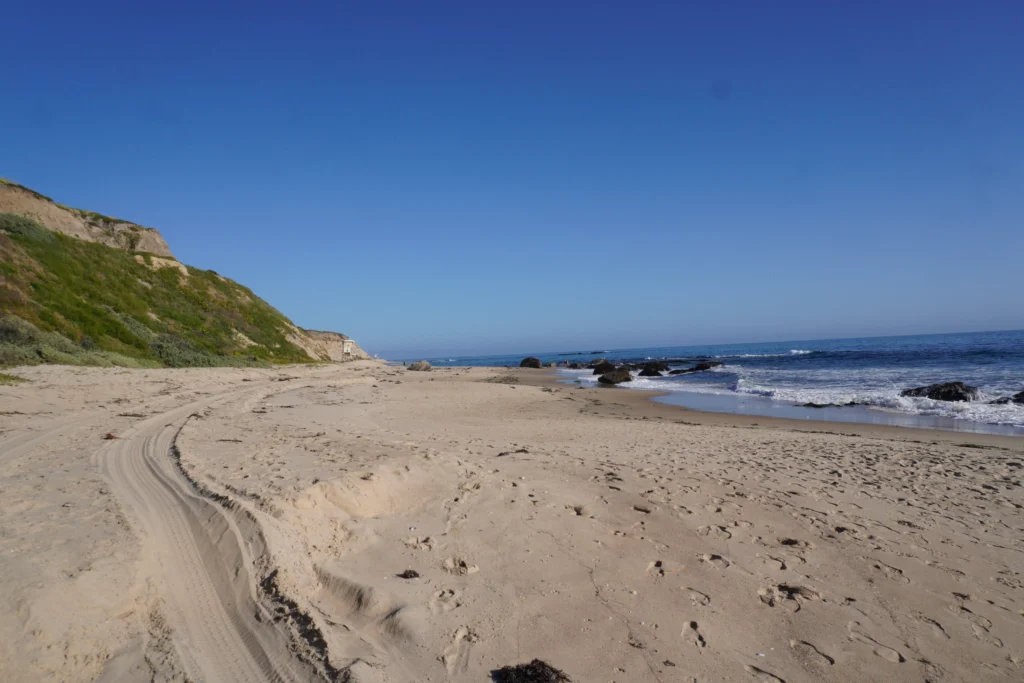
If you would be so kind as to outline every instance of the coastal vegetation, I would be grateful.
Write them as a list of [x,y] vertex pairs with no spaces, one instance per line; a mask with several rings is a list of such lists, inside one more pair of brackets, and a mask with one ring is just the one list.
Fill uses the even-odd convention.
[[140,367],[188,367],[310,362],[308,354],[287,337],[294,328],[285,316],[243,286],[211,271],[186,266],[166,257],[132,252],[50,231],[28,217],[0,213],[0,366],[46,363]]

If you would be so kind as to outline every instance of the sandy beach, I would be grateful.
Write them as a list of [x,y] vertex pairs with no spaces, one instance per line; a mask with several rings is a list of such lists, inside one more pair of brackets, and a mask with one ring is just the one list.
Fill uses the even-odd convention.
[[579,683],[747,681],[1004,681],[1024,679],[1024,495],[1020,486],[1024,438],[700,413],[650,402],[645,392],[562,385],[548,371],[453,367],[424,372],[362,361],[264,369],[133,370],[42,366],[11,371],[31,381],[0,387],[0,681],[352,681],[363,683],[486,681],[499,668],[540,658]]

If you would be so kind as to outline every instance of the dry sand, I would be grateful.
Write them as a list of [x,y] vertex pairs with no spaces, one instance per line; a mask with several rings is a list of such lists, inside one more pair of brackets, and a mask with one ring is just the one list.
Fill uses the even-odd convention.
[[580,683],[655,681],[1024,681],[1023,439],[702,414],[653,404],[640,392],[559,386],[545,372],[450,369],[416,373],[368,362],[265,370],[123,370],[40,367],[16,371],[31,383],[0,387],[0,681],[486,681],[496,668],[540,657]]

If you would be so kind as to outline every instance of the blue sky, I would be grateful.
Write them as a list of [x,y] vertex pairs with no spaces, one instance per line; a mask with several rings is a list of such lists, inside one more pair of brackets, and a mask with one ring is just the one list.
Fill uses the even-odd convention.
[[223,273],[249,286],[301,325],[349,333],[370,350],[390,357],[819,338],[1024,327],[1024,2],[775,2],[655,3],[445,2],[177,3],[99,2],[18,3],[4,10],[0,174],[66,203],[159,227],[181,261]]

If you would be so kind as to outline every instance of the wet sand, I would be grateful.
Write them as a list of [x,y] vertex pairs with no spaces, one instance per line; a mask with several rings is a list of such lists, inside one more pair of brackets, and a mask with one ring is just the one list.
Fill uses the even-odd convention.
[[30,383],[0,387],[0,596],[0,680],[127,681],[484,681],[496,668],[540,657],[578,681],[1003,681],[1024,676],[1024,530],[1020,482],[1024,438],[696,412],[652,402],[646,392],[568,387],[546,371],[454,368],[418,373],[367,361],[340,365],[274,369],[131,370],[43,367],[15,370]]

